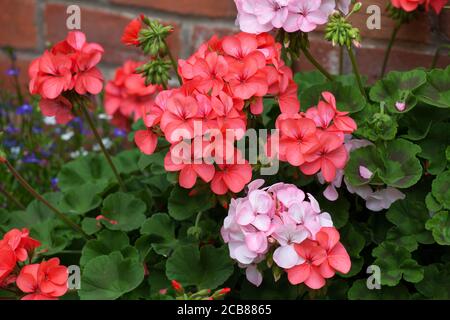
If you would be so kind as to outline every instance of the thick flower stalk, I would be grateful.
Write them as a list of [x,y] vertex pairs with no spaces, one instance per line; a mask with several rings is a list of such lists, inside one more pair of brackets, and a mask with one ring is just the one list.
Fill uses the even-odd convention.
[[[302,283],[313,289],[319,289],[325,285],[325,280],[334,276],[336,272],[348,273],[351,266],[351,261],[344,247],[339,241],[339,232],[333,227],[332,216],[326,212],[322,212],[316,199],[310,194],[305,195],[303,191],[294,185],[281,183],[275,184],[269,187],[262,188],[264,180],[254,180],[248,187],[248,195],[244,198],[232,199],[228,215],[225,219],[221,232],[224,241],[228,244],[231,258],[236,260],[241,268],[245,268],[247,279],[258,287],[262,282],[262,274],[259,267],[263,262],[273,267],[274,277],[278,276],[278,270],[282,269],[287,273],[290,283],[296,285]],[[270,261],[274,262],[273,266]]]

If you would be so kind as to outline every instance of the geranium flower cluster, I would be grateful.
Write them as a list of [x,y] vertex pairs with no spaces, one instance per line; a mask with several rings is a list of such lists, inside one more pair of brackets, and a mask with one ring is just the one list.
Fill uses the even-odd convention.
[[[251,167],[234,147],[234,142],[242,138],[247,128],[247,113],[257,115],[263,113],[263,97],[267,95],[275,96],[283,113],[290,114],[298,113],[300,106],[297,96],[297,86],[293,80],[292,72],[281,60],[281,45],[275,42],[274,38],[268,34],[252,35],[243,33],[221,39],[214,37],[202,46],[190,59],[179,61],[179,72],[183,81],[181,88],[163,91],[155,98],[155,103],[145,106],[143,120],[148,129],[135,132],[135,140],[141,151],[146,154],[152,154],[156,148],[158,135],[163,137],[172,144],[165,160],[166,171],[179,172],[179,184],[185,188],[193,188],[198,178],[211,185],[211,189],[217,194],[224,194],[229,191],[236,193],[242,190],[251,179]],[[187,150],[183,146],[194,145],[195,139],[200,142],[202,148],[181,153],[180,149]],[[233,131],[234,135],[229,139],[215,140],[226,136],[227,131]],[[215,162],[205,162],[205,152],[213,158]]]
[[305,283],[309,288],[318,289],[325,285],[325,279],[333,277],[336,271],[343,273],[349,272],[351,265],[350,259],[344,247],[339,241],[339,233],[333,226],[332,218],[329,213],[322,212],[316,199],[310,194],[306,194],[293,184],[278,183],[263,189],[264,180],[256,180],[248,185],[248,195],[244,198],[232,199],[227,217],[221,230],[222,237],[229,247],[231,258],[237,260],[241,268],[245,268],[247,279],[258,287],[262,281],[262,273],[258,268],[258,264],[271,258],[276,265],[287,272],[289,281],[293,284]]
[[16,285],[24,294],[21,298],[23,300],[54,300],[63,295],[68,291],[67,283],[68,275],[66,266],[61,266],[58,258],[53,258],[47,261],[43,261],[38,264],[31,264],[25,265],[26,261],[31,261],[35,250],[42,244],[37,240],[31,238],[27,229],[13,229],[6,233],[0,243],[0,288]]
[[80,95],[89,94],[97,94],[101,92],[103,85],[103,77],[100,71],[96,66],[100,61],[104,50],[99,44],[93,43],[87,43],[84,33],[77,31],[71,31],[65,40],[53,46],[50,50],[46,50],[42,56],[36,59],[30,64],[28,72],[30,77],[29,88],[30,93],[40,95],[41,99],[39,105],[44,116],[55,117],[58,124],[65,124],[74,118],[72,111],[73,106],[65,94],[70,91],[73,91]]
[[161,87],[152,85],[146,86],[144,78],[140,75],[136,73],[136,69],[144,63],[130,60],[129,60],[116,70],[114,79],[108,81],[105,87],[105,110],[108,115],[112,116],[112,124],[124,130],[129,130],[130,126],[130,120],[135,121],[142,117],[142,111],[146,105],[152,104],[157,93],[161,91]]
[[[335,179],[337,171],[344,168],[348,160],[348,152],[344,145],[344,138],[345,134],[349,134],[356,130],[357,126],[355,122],[347,113],[337,110],[335,97],[330,92],[323,92],[322,95],[323,100],[319,102],[317,106],[309,108],[305,113],[287,114],[281,114],[276,121],[276,126],[279,131],[279,145],[278,156],[281,161],[287,162],[294,166],[298,166],[303,173],[307,175],[313,175],[319,172],[328,183]],[[269,143],[275,143],[273,139]]]
[[283,29],[288,32],[295,32],[299,31],[306,32],[310,32],[316,29],[320,25],[327,23],[329,17],[336,9],[347,15],[351,0],[257,0],[235,0],[236,5],[238,10],[237,23],[242,31],[256,34],[264,32],[268,32],[274,29]]
[[426,11],[430,10],[430,6],[438,15],[446,4],[447,4],[448,0],[391,0],[391,4],[396,8],[409,12],[417,10],[419,6],[423,6],[424,7]]

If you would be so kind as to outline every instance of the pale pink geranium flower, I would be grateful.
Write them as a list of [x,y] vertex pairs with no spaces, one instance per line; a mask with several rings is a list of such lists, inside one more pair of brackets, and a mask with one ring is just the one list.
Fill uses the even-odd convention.
[[255,5],[261,1],[259,0],[235,0],[238,12],[236,23],[242,31],[249,33],[257,34],[269,31],[273,29],[273,25],[269,22],[264,24],[260,24],[257,17],[255,10],[256,10]]
[[310,32],[317,28],[318,25],[322,25],[326,23],[329,15],[334,8],[330,8],[328,1],[314,0],[299,0],[295,1],[290,1],[288,6],[289,10],[289,13],[285,23],[284,24],[284,29],[288,32],[294,32],[299,31],[306,32]]
[[288,7],[290,0],[261,0],[255,1],[254,8],[254,12],[258,21],[262,25],[271,24],[275,28],[281,28],[284,24],[287,18],[289,12]]

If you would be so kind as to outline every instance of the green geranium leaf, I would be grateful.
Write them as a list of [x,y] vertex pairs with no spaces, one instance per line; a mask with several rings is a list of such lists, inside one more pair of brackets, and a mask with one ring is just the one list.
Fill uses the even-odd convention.
[[441,108],[450,108],[450,66],[443,70],[436,69],[428,72],[427,77],[427,84],[420,88],[416,94],[419,100],[425,103]]
[[138,166],[140,170],[143,170],[149,167],[150,171],[155,175],[160,174],[165,174],[166,172],[164,168],[164,161],[165,153],[168,151],[160,151],[150,155],[141,154],[139,159],[138,162]]
[[321,97],[321,93],[325,91],[332,92],[336,99],[337,109],[340,111],[346,111],[352,113],[358,112],[364,108],[366,104],[366,100],[362,95],[355,81],[352,85],[339,82],[325,82],[327,83],[313,85],[302,89],[302,85],[300,85],[300,92],[299,97],[303,110],[305,110],[313,106],[317,105]]
[[177,220],[185,220],[191,218],[195,214],[201,211],[205,211],[214,207],[215,203],[215,198],[213,194],[209,191],[200,192],[193,196],[189,195],[190,191],[179,186],[175,186],[171,193],[169,197],[168,204],[168,208],[170,216]]
[[429,161],[426,167],[428,172],[434,175],[438,175],[439,174],[446,169],[447,163],[446,153],[446,149],[450,143],[450,123],[434,123],[428,135],[425,140],[418,142],[423,151],[418,155],[423,158]]
[[349,217],[350,204],[347,199],[343,197],[339,197],[336,201],[329,201],[323,196],[318,197],[318,198],[322,211],[327,212],[331,215],[333,222],[335,228],[341,228],[346,225]]
[[39,248],[40,252],[42,250],[44,255],[48,255],[49,256],[54,255],[60,252],[70,245],[71,242],[75,235],[71,230],[67,229],[67,227],[64,223],[57,219],[53,219],[38,223],[32,224],[30,231],[30,236],[37,239],[41,242],[41,246]]
[[346,249],[351,259],[352,265],[351,269],[348,274],[341,275],[346,278],[351,277],[359,273],[363,265],[364,259],[360,255],[361,251],[364,249],[366,241],[364,235],[357,229],[352,224],[348,224],[340,230],[341,239],[340,240]]
[[405,236],[412,236],[417,242],[425,244],[430,244],[434,242],[430,232],[425,229],[425,224],[429,217],[428,211],[425,205],[423,197],[419,196],[414,193],[409,193],[404,200],[399,200],[392,204],[386,214],[387,219],[392,223],[397,226],[398,231]]
[[386,235],[385,241],[388,243],[392,243],[400,247],[404,248],[410,252],[416,251],[418,247],[418,243],[414,235],[406,235],[400,231],[398,227],[391,227],[393,228],[389,229]]
[[84,232],[88,234],[88,235],[92,235],[101,230],[102,228],[99,222],[94,218],[87,217],[82,220],[81,226]]
[[144,280],[144,269],[143,265],[138,259],[132,258],[124,258],[120,252],[113,252],[113,253],[96,257],[88,262],[85,267],[81,279],[81,288],[78,293],[82,300],[114,300],[138,287],[140,283]]
[[450,209],[450,171],[445,171],[437,176],[435,180],[433,181],[432,186],[432,194],[437,201],[441,204],[447,209]]
[[397,102],[406,102],[406,109],[402,112],[409,112],[417,103],[417,99],[413,93],[426,82],[426,75],[425,71],[416,69],[406,72],[400,72],[394,71],[389,73],[384,79],[377,81],[370,91],[370,96],[371,100],[381,103],[381,102],[385,102],[389,111],[393,113],[400,113],[395,106]]
[[428,193],[425,199],[425,201],[427,208],[431,213],[435,213],[441,210],[442,208],[442,204],[441,204],[436,200],[432,194],[432,192]]
[[199,250],[195,245],[189,245],[178,247],[167,261],[166,266],[166,274],[169,279],[178,281],[184,286],[195,285],[199,289],[214,289],[221,285],[230,277],[234,270],[232,261],[229,256],[228,249],[226,246],[219,248],[215,248],[211,246],[204,246]]
[[148,219],[145,222],[141,228],[141,234],[146,235],[158,236],[161,240],[151,244],[156,253],[160,254],[167,257],[170,252],[178,246],[178,241],[175,236],[175,223],[173,219],[169,217],[166,213],[158,213],[153,215]]
[[424,268],[424,279],[420,282],[414,285],[418,291],[426,297],[432,299],[446,300],[450,299],[450,287],[447,285],[442,285],[450,283],[450,264],[442,265],[444,264],[432,264]]
[[399,285],[395,287],[391,287],[383,286],[379,289],[368,289],[367,280],[362,279],[360,280],[356,280],[351,287],[348,292],[348,298],[351,300],[392,300],[409,299],[409,293],[406,287]]
[[100,206],[102,201],[101,197],[96,194],[98,187],[91,183],[85,183],[82,188],[77,188],[66,190],[62,199],[60,203],[60,209],[64,212],[78,215],[82,215]]
[[130,150],[124,151],[120,153],[113,158],[113,161],[119,173],[128,174],[139,171],[138,162],[140,158],[141,152],[137,149],[132,149],[134,150]]
[[427,221],[426,225],[426,229],[432,231],[432,234],[437,243],[441,245],[450,245],[450,217],[448,211],[442,211],[435,214],[431,219]]
[[[351,152],[349,161],[346,166],[345,171],[345,177],[347,178],[351,185],[356,187],[368,184],[375,178],[379,171],[383,168],[383,164],[375,146],[371,145],[361,148],[359,148]],[[362,166],[368,168],[373,174],[372,179],[367,179],[363,178],[360,174],[360,167]]]
[[373,264],[379,266],[381,270],[381,285],[396,286],[402,278],[408,282],[417,283],[423,279],[423,267],[419,265],[416,261],[411,258],[411,253],[407,250],[392,243],[384,242],[372,251],[372,255],[377,258]]
[[110,221],[100,220],[107,228],[111,230],[131,231],[140,228],[145,220],[146,204],[141,200],[130,194],[119,192],[107,196],[103,203],[102,214],[107,218],[116,223],[111,223]]
[[89,183],[96,186],[96,193],[102,193],[109,185],[115,181],[114,175],[105,158],[101,155],[96,155],[92,154],[84,157],[80,157],[75,160],[64,165],[61,170],[58,176],[58,185],[63,192],[72,189],[77,188],[81,191],[85,184]]
[[384,168],[379,174],[381,179],[388,185],[397,188],[409,188],[418,182],[422,175],[422,167],[419,160],[417,159],[416,155],[421,152],[421,148],[417,145],[404,139],[397,139],[386,143],[387,147],[382,151],[382,157],[384,164]]
[[309,72],[300,72],[295,74],[294,76],[294,80],[297,84],[300,92],[314,85],[326,83],[328,81],[327,80],[323,74],[318,71],[311,71]]
[[104,230],[98,234],[97,239],[89,240],[83,248],[80,263],[82,267],[90,261],[96,257],[103,255],[107,255],[115,251],[121,251],[129,246],[129,238],[124,232]]

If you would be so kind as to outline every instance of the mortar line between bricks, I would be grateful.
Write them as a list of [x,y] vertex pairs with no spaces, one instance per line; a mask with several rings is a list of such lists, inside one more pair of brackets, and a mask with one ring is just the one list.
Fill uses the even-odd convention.
[[[161,10],[144,7],[123,5],[112,3],[108,4],[103,2],[91,2],[87,0],[80,0],[76,1],[66,0],[50,0],[45,2],[48,4],[61,4],[59,5],[68,4],[75,4],[80,6],[81,10],[84,8],[93,9],[100,9],[106,12],[114,13],[126,17],[133,18],[142,13],[149,15],[150,17],[168,21],[173,20],[181,23],[186,22],[191,22],[197,24],[206,24],[212,27],[235,27],[234,19],[230,18],[213,18],[197,15],[185,15],[177,13],[168,12]],[[123,12],[125,8],[127,12]]]

